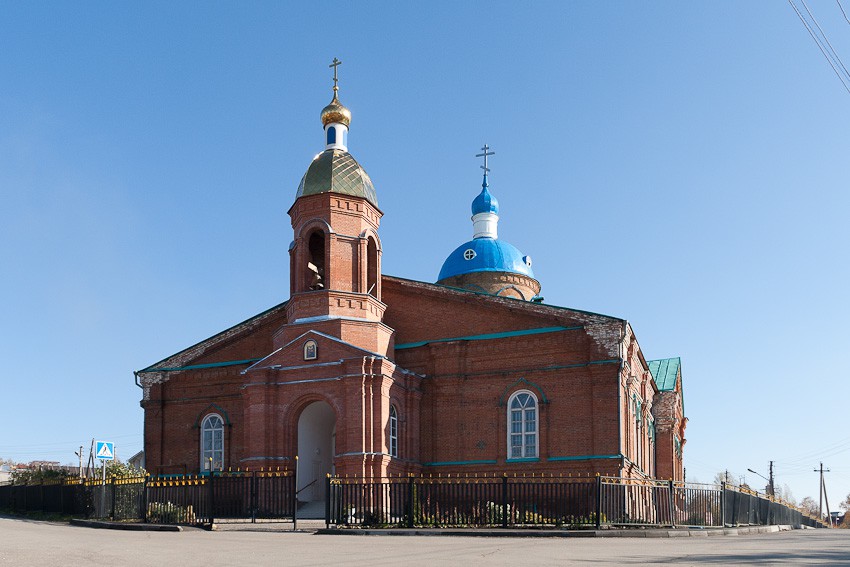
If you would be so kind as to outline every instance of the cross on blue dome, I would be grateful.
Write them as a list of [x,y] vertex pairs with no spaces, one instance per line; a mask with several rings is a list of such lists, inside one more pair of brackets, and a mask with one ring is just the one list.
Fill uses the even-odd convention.
[[489,146],[485,144],[482,154],[475,156],[484,158],[484,175],[481,192],[472,202],[471,208],[474,231],[473,239],[456,248],[445,261],[439,274],[438,281],[455,276],[476,272],[503,272],[519,274],[534,278],[531,268],[531,259],[509,243],[498,239],[497,232],[499,205],[497,199],[489,192],[487,158],[495,153],[489,151]]

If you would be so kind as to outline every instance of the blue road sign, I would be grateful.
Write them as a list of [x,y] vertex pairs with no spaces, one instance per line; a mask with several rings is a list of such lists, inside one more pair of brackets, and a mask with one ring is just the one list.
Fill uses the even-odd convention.
[[105,461],[110,460],[108,461],[114,460],[114,442],[97,441],[95,454],[96,458]]

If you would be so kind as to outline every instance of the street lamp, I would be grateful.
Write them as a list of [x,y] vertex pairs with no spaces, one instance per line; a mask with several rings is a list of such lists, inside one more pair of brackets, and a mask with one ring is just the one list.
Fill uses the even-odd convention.
[[769,496],[774,496],[774,492],[773,481],[765,476],[750,468],[747,468],[748,472],[755,474],[760,477],[767,481],[767,492]]

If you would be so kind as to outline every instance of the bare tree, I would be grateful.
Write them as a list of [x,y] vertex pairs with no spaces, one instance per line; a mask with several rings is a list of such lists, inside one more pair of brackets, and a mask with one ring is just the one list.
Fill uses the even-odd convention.
[[788,484],[784,484],[781,486],[775,486],[775,495],[779,498],[788,503],[792,505],[797,505],[797,503]]
[[806,513],[811,516],[817,518],[819,513],[819,506],[818,502],[811,497],[807,496],[799,503],[799,507]]

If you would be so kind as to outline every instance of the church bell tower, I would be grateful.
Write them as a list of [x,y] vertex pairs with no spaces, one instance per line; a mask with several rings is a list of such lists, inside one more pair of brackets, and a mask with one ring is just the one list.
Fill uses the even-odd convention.
[[352,113],[339,101],[337,69],[341,62],[335,58],[331,66],[334,70],[333,99],[320,113],[324,131],[325,149],[314,158],[300,182],[294,203],[289,211],[294,237],[289,249],[290,259],[290,300],[287,306],[287,323],[275,343],[284,344],[308,330],[321,332],[368,351],[391,357],[393,331],[382,322],[386,306],[381,300],[381,246],[378,231],[382,214],[377,204],[377,195],[368,174],[348,151],[348,134]]

